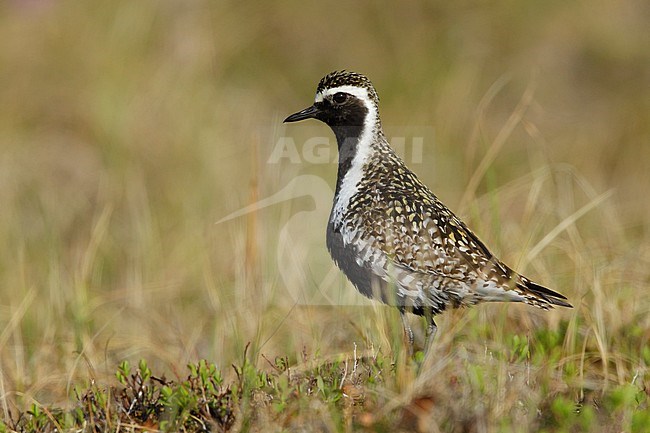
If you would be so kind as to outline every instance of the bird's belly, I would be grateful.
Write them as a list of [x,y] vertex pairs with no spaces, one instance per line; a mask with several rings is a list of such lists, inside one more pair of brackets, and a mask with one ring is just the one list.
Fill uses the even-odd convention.
[[424,306],[426,297],[422,292],[413,297],[414,293],[406,294],[399,286],[396,281],[390,281],[384,271],[382,276],[373,267],[381,269],[379,261],[386,260],[380,253],[368,255],[368,249],[363,249],[353,243],[344,242],[344,237],[341,232],[335,229],[333,224],[329,222],[327,230],[327,246],[331,256],[336,264],[360,293],[369,298],[381,301],[389,305],[400,307],[415,307]]
[[343,234],[330,222],[327,228],[327,246],[333,260],[360,293],[369,298],[382,301],[387,304],[408,309],[417,314],[422,314],[423,309],[427,309],[436,314],[450,307],[455,308],[464,305],[471,305],[479,301],[475,298],[470,286],[467,282],[441,275],[416,273],[390,263],[386,255],[373,249],[361,241],[356,242],[350,233]]
[[326,239],[328,251],[336,264],[357,289],[364,295],[370,298],[374,298],[372,288],[382,284],[382,280],[374,274],[369,267],[361,265],[357,262],[358,252],[357,248],[351,244],[346,244],[341,233],[335,229],[333,223],[328,223]]

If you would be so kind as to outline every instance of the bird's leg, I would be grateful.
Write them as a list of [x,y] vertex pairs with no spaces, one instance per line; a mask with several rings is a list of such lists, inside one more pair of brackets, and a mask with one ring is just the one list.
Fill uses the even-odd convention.
[[409,357],[413,356],[414,335],[406,316],[406,311],[404,307],[400,307],[400,313],[401,317],[405,335],[407,339]]
[[437,333],[437,326],[433,318],[433,313],[431,309],[425,309],[425,316],[427,323],[426,335],[425,348],[425,355],[428,353]]

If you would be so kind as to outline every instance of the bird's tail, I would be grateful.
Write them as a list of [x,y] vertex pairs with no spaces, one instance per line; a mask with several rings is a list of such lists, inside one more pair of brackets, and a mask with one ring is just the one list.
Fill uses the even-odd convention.
[[539,299],[537,302],[531,302],[532,304],[544,308],[548,308],[552,305],[554,305],[571,308],[573,307],[567,300],[566,296],[538,284],[524,277],[520,277],[520,282],[517,283],[518,288],[533,295]]

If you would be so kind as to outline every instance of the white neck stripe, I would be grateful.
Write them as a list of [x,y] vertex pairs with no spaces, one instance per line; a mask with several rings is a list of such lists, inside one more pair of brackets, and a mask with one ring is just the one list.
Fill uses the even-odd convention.
[[[367,89],[361,87],[351,86],[338,86],[340,87],[330,88],[316,94],[315,102],[320,102],[326,97],[339,92],[344,92],[352,95],[361,100],[367,110],[362,131],[356,144],[356,151],[351,163],[350,167],[341,181],[340,189],[334,203],[334,207],[331,218],[335,225],[339,226],[343,216],[348,208],[350,200],[359,191],[359,184],[363,177],[363,169],[372,153],[372,142],[376,136],[378,112],[377,105],[370,98]],[[344,233],[344,242],[351,241]],[[344,231],[343,226],[340,230]]]

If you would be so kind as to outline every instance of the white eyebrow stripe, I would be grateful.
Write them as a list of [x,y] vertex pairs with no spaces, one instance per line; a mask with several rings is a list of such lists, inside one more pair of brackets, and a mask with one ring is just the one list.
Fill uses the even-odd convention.
[[361,87],[346,85],[327,89],[323,92],[318,92],[315,97],[315,102],[321,102],[326,97],[332,95],[336,93],[341,92],[347,93],[356,97],[362,100],[367,106],[371,103],[367,89]]

